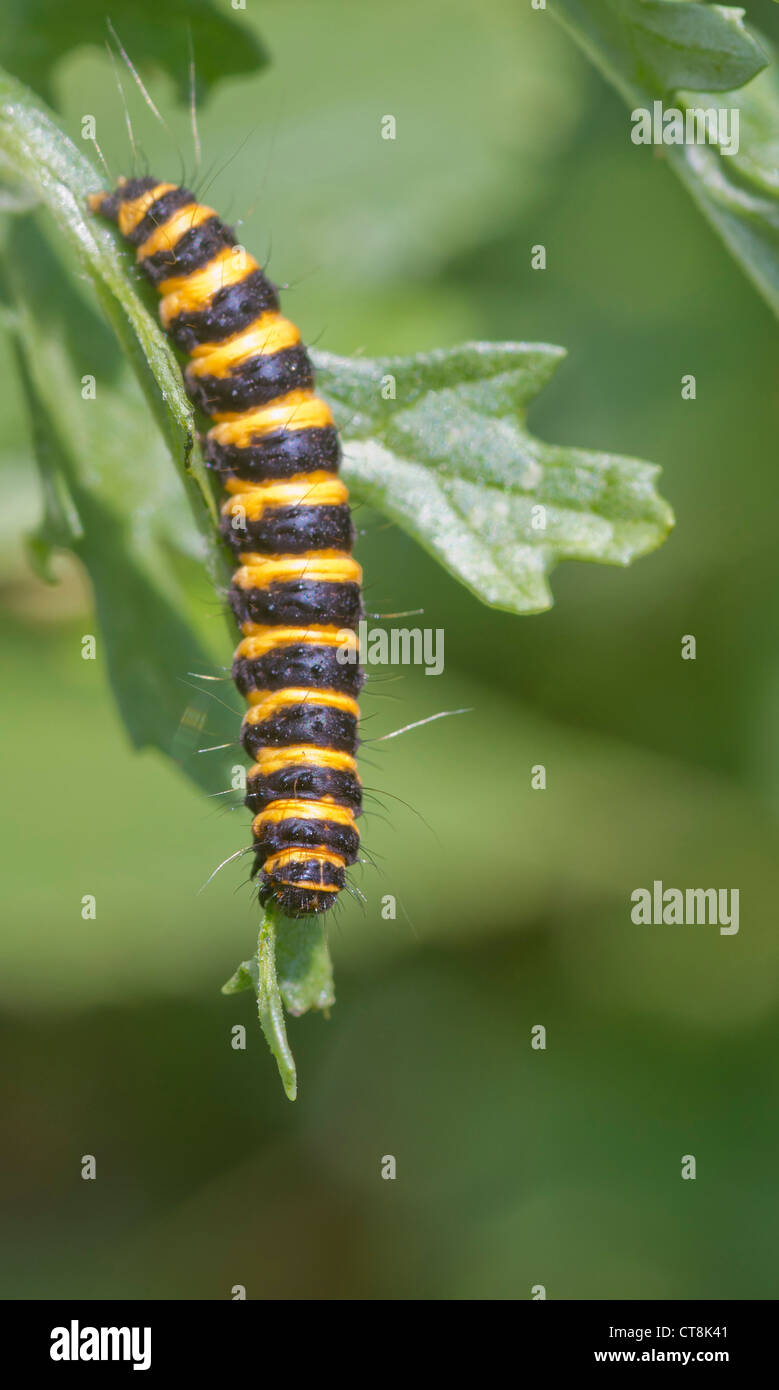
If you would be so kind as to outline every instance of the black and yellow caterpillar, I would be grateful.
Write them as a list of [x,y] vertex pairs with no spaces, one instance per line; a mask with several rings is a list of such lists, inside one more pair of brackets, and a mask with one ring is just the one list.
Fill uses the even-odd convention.
[[277,290],[219,217],[183,187],[146,177],[119,181],[115,192],[91,195],[90,209],[116,222],[120,232],[136,249],[139,266],[161,295],[160,318],[165,333],[190,360],[183,375],[191,399],[214,422],[205,439],[205,460],[221,477],[227,496],[222,508],[221,533],[239,560],[228,598],[243,636],[235,653],[232,678],[248,705],[241,732],[242,746],[254,761],[247,777],[246,805],[253,811],[252,834],[261,901],[276,901],[287,915],[297,917],[326,910],[345,885],[345,869],[358,858],[361,787],[355,760],[362,672],[357,661],[338,661],[346,629],[355,632],[362,614],[361,569],[351,554],[354,537],[346,487],[339,477],[340,446],[330,409],[314,392],[314,370],[296,327],[281,315]]

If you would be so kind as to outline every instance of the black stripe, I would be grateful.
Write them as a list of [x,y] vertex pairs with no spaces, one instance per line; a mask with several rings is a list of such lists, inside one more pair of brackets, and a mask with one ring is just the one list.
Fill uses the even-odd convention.
[[247,792],[244,804],[256,814],[275,800],[292,798],[304,800],[331,797],[333,801],[352,810],[355,815],[359,815],[362,807],[362,790],[358,777],[349,771],[307,764],[299,764],[283,768],[269,775],[257,773],[247,776]]
[[255,844],[266,856],[285,849],[323,847],[341,854],[348,865],[356,861],[359,848],[359,834],[354,826],[341,824],[335,821],[290,817],[280,821],[259,826],[254,838]]
[[342,887],[344,883],[344,870],[329,863],[311,859],[312,860],[293,861],[283,866],[279,871],[283,877],[300,885],[315,886],[322,883],[331,884]]
[[[127,234],[127,240],[137,248],[164,222],[181,207],[197,201],[194,196],[187,188],[178,187],[163,195],[152,204],[136,227]],[[122,188],[122,202],[132,201],[140,193],[127,194],[128,184]],[[155,186],[156,181],[152,180],[151,187]],[[147,191],[141,188],[140,192]]]
[[247,481],[260,481],[268,479],[286,479],[298,473],[316,471],[337,471],[341,456],[340,445],[336,429],[330,426],[305,429],[278,431],[244,447],[233,445],[221,445],[207,435],[205,454],[207,466],[222,474],[230,474]]
[[157,185],[159,181],[153,178],[145,178],[128,181],[116,188],[112,193],[102,193],[99,208],[100,215],[117,223],[119,208],[122,203],[140,195]]
[[155,187],[160,181],[152,177],[147,177],[125,181],[112,192],[103,194],[100,209],[101,215],[116,222],[120,205],[137,197]]
[[228,600],[239,626],[249,621],[265,625],[309,626],[313,624],[333,626],[354,630],[363,615],[361,593],[359,584],[297,580],[271,584],[265,588],[243,589],[233,585],[228,594]]
[[232,679],[243,696],[254,690],[268,690],[273,691],[287,687],[331,689],[354,696],[358,694],[364,682],[364,674],[357,662],[338,662],[337,648],[301,643],[276,648],[256,659],[236,658],[232,668]]
[[[272,900],[278,903],[285,915],[294,919],[316,913],[323,913],[332,907],[337,897],[336,893],[317,890],[316,884],[330,883],[341,891],[345,885],[345,869],[313,859],[301,862],[297,861],[286,865],[280,870],[285,879],[293,880],[297,886],[282,885],[262,870],[259,898],[263,905]],[[256,865],[254,872],[258,871],[260,866]]]
[[126,180],[117,188],[115,196],[122,201],[131,201],[158,185],[162,181],[154,176],[144,176]]
[[200,311],[180,314],[169,323],[167,333],[181,350],[188,353],[200,343],[221,341],[246,327],[262,313],[279,310],[279,301],[275,287],[258,268],[238,283],[219,289],[212,298],[208,307]]
[[243,723],[240,736],[242,745],[249,756],[255,760],[262,748],[307,744],[355,754],[358,742],[356,717],[350,713],[327,706],[307,703],[283,707],[260,724]]
[[233,518],[228,516],[221,518],[220,529],[222,536],[235,552],[247,551],[263,554],[300,554],[312,551],[329,549],[350,552],[355,541],[354,529],[348,504],[331,505],[268,507],[258,521],[246,520],[243,527],[233,526]]
[[[268,879],[266,885],[260,890],[259,901],[263,906],[272,901],[278,905],[285,916],[292,919],[299,919],[317,914],[323,914],[333,907],[337,897],[337,893],[304,888],[277,885]],[[341,870],[341,877],[344,881],[338,885],[339,889],[344,888],[345,875]]]
[[268,404],[294,390],[310,390],[314,383],[314,371],[306,350],[300,343],[267,355],[261,353],[234,368],[225,376],[194,375],[188,371],[184,375],[188,393],[195,404],[209,416],[228,411],[239,412]]
[[170,277],[185,275],[204,267],[226,246],[235,245],[235,234],[216,217],[212,217],[201,224],[184,232],[173,245],[164,248],[139,262],[140,267],[151,282],[156,285]]

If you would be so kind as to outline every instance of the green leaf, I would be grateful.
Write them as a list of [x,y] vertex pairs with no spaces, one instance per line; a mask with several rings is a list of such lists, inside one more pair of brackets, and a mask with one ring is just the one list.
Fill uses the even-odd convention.
[[[563,350],[547,346],[471,344],[414,358],[369,362],[316,354],[324,391],[338,404],[348,449],[346,474],[358,493],[400,523],[485,602],[517,612],[540,612],[552,603],[545,575],[560,558],[577,558],[623,565],[661,543],[673,521],[670,511],[653,490],[654,467],[630,459],[544,445],[524,429],[524,409],[552,372]],[[112,235],[82,213],[87,193],[99,184],[87,163],[18,85],[5,78],[5,99],[0,106],[0,144],[21,176],[33,181],[90,273],[146,392],[152,397],[210,550],[215,577],[228,578],[223,559],[213,540],[216,509],[212,488],[194,443],[194,420],[175,358],[123,268]],[[387,372],[396,378],[396,400],[383,401],[380,381]],[[546,509],[546,530],[537,529],[539,504]]]
[[295,1100],[297,1092],[297,1079],[294,1059],[287,1039],[283,1009],[276,971],[276,935],[277,913],[269,906],[260,927],[258,942],[258,976],[257,999],[259,1019],[270,1049],[276,1060],[283,1086],[288,1099]]
[[[544,445],[524,428],[524,410],[561,358],[563,349],[521,344],[469,344],[412,358],[370,362],[315,354],[323,389],[338,407],[348,449],[346,475],[357,493],[397,521],[487,603],[524,613],[542,611],[552,602],[545,576],[560,558],[576,558],[622,565],[659,545],[673,522],[670,511],[653,490],[654,467],[630,459]],[[214,496],[198,451],[193,448],[194,420],[175,357],[140,300],[134,282],[121,270],[111,232],[103,234],[79,207],[97,181],[80,154],[57,134],[55,125],[11,83],[13,96],[0,109],[0,140],[26,178],[35,180],[60,225],[73,239],[131,353],[137,375],[155,403],[179,469],[190,490],[197,519],[211,544],[212,568],[226,582],[227,575],[213,546]],[[387,372],[396,378],[396,400],[383,401],[380,381]],[[537,529],[539,504],[546,508],[546,530]]]
[[50,212],[60,236],[92,283],[102,306],[135,372],[186,487],[195,518],[208,548],[214,578],[226,575],[222,552],[213,539],[217,513],[213,488],[197,444],[194,411],[184,391],[178,361],[152,314],[136,288],[130,269],[134,260],[126,248],[119,248],[117,235],[87,211],[87,196],[103,187],[93,167],[57,127],[52,118],[20,83],[0,70],[0,155],[5,173],[33,191]]
[[257,955],[241,963],[234,974],[222,988],[222,993],[229,996],[249,989],[256,995],[260,1022],[270,1049],[276,1060],[288,1099],[295,1100],[297,1088],[295,1063],[288,1042],[284,1020],[284,1007],[295,1017],[311,1009],[326,1011],[335,1001],[332,968],[323,926],[320,921],[308,919],[291,920],[284,917],[270,904],[260,928]]
[[[279,934],[276,945],[276,965],[279,987],[284,1005],[293,1016],[298,1016],[311,1009],[327,1011],[335,1002],[332,968],[323,927],[320,923],[307,919],[294,920],[282,919],[283,929]],[[253,957],[241,963],[234,974],[221,989],[223,994],[233,994],[247,990],[258,991],[257,959]]]
[[158,0],[95,0],[80,0],[78,5],[63,5],[60,0],[6,0],[3,15],[4,62],[47,101],[52,101],[52,73],[58,62],[70,51],[85,44],[103,48],[108,34],[106,19],[108,15],[136,68],[166,70],[175,81],[179,101],[188,101],[189,33],[191,29],[199,89],[203,97],[220,78],[255,72],[268,62],[268,54],[254,33],[230,14],[219,10],[210,0],[166,0],[162,23]]
[[[775,313],[779,314],[779,170],[779,72],[774,64],[743,89],[728,93],[728,105],[739,114],[740,145],[737,153],[726,157],[715,146],[697,145],[670,147],[671,160],[685,186]],[[720,105],[722,101],[710,93],[678,93],[677,102],[682,110]]]
[[260,1022],[270,1049],[276,1059],[285,1092],[290,1100],[295,1100],[297,1091],[296,1068],[287,1038],[284,1017],[284,1006],[295,1017],[311,1009],[326,1011],[335,1001],[331,964],[323,926],[319,919],[289,920],[272,903],[266,909],[260,928],[256,963],[246,961],[222,990],[228,994],[246,986],[243,982],[232,988],[234,980],[246,981],[256,990]]
[[257,955],[240,964],[233,975],[222,987],[221,992],[226,995],[231,995],[250,990],[257,994],[259,990],[259,960]]
[[286,1009],[295,1017],[313,1009],[326,1012],[335,1002],[332,967],[327,944],[324,926],[320,919],[308,919],[290,920],[279,917],[276,947],[276,966],[281,994]]
[[[216,501],[194,438],[194,417],[175,357],[135,285],[128,251],[117,247],[116,234],[85,215],[86,195],[101,185],[94,172],[21,86],[0,75],[0,151],[10,172],[38,195],[53,216],[64,254],[86,271],[156,414],[180,477],[160,466],[159,449],[113,350],[31,222],[17,219],[10,245],[10,277],[27,389],[38,431],[38,456],[49,504],[37,545],[68,544],[81,556],[93,579],[110,674],[127,727],[137,745],[152,744],[178,760],[187,753],[186,772],[208,790],[223,790],[227,776],[221,760],[203,762],[194,753],[199,743],[234,743],[239,715],[216,701],[206,708],[204,693],[182,699],[182,672],[209,670],[209,652],[200,639],[196,610],[203,605],[193,570],[209,559],[212,577],[228,576],[215,537]],[[653,466],[621,458],[545,445],[526,432],[523,413],[562,357],[562,349],[520,344],[468,344],[410,359],[355,361],[317,354],[322,383],[342,420],[347,447],[346,474],[356,491],[401,523],[486,602],[521,612],[539,611],[551,602],[545,574],[565,556],[623,564],[660,543],[671,523],[670,512],[653,491]],[[289,1097],[294,1097],[297,1079],[284,1027],[284,1005],[294,1015],[333,1003],[332,970],[322,927],[267,913],[260,930],[256,977],[248,961],[238,970],[225,991],[255,986],[261,1022]],[[99,381],[98,406],[81,400],[80,379],[90,368]],[[383,400],[382,379],[389,374],[395,383],[395,399]],[[533,526],[537,507],[545,509],[546,531]],[[183,506],[183,482],[199,532]]]
[[[325,941],[321,925],[309,921],[291,922],[270,905],[266,910],[259,932],[257,956],[242,963],[222,988],[222,994],[231,995],[250,988],[256,995],[260,1022],[269,1047],[276,1060],[286,1095],[294,1101],[297,1093],[296,1067],[286,1034],[283,1003],[295,1014],[311,1007],[323,1008],[334,1002],[331,970],[326,947],[316,946],[312,955],[308,943],[318,937]],[[292,998],[300,1005],[303,997],[309,998],[309,987],[302,977],[307,971],[319,992],[318,1002],[307,1002],[296,1008],[290,1001],[290,968],[293,975]],[[315,956],[319,965],[311,972],[309,966]],[[324,968],[327,978],[319,973]]]
[[[209,794],[229,786],[230,759],[200,754],[200,747],[236,743],[237,711],[228,725],[222,704],[210,688],[186,692],[187,671],[212,673],[215,662],[199,631],[193,599],[205,565],[213,585],[222,590],[229,583],[230,565],[216,533],[218,511],[214,489],[197,443],[194,410],[185,393],[178,361],[134,281],[131,256],[108,227],[86,212],[86,199],[102,185],[88,161],[58,129],[53,119],[21,84],[0,71],[0,153],[10,174],[35,191],[54,219],[60,256],[68,262],[69,280],[30,220],[16,219],[8,271],[22,311],[18,322],[27,365],[31,419],[44,425],[48,438],[35,441],[47,503],[43,526],[31,540],[33,559],[45,571],[47,544],[68,543],[55,511],[76,513],[81,544],[74,547],[92,576],[107,649],[109,675],[129,735],[136,747],[156,746],[174,759]],[[106,378],[118,371],[121,361],[114,342],[75,291],[75,273],[84,270],[136,376],[162,437],[148,430],[148,417],[124,382],[110,392]],[[98,403],[108,409],[111,425],[83,406],[80,395],[81,372],[93,372],[99,384]],[[182,509],[175,478],[164,465],[163,438],[186,491],[189,507]]]
[[546,576],[560,559],[581,559],[623,566],[660,545],[674,522],[670,509],[655,491],[656,466],[620,456],[542,444],[525,427],[525,409],[560,363],[565,350],[547,345],[473,343],[408,358],[347,359],[320,352],[314,355],[321,388],[334,406],[345,441],[344,473],[354,494],[390,516],[487,604],[519,613],[539,612],[553,603]]
[[[205,553],[178,477],[166,464],[164,446],[149,424],[110,333],[75,293],[32,218],[15,221],[9,240],[6,279],[15,303],[14,323],[23,385],[29,406],[35,452],[43,486],[44,516],[30,543],[39,569],[47,576],[52,548],[67,547],[81,558],[92,581],[102,637],[98,657],[104,663],[128,733],[136,747],[154,746],[175,759],[206,792],[220,791],[230,783],[229,767],[238,750],[224,757],[198,755],[199,746],[235,741],[240,716],[186,684],[188,671],[213,673],[216,656],[202,634]],[[96,399],[82,398],[82,376],[95,376]]]
[[40,475],[43,509],[41,523],[27,538],[28,553],[35,572],[47,583],[56,583],[51,557],[56,549],[76,549],[83,539],[83,528],[66,483],[62,452],[43,403],[38,397],[34,380],[28,367],[26,356],[18,337],[14,343],[16,361],[29,414],[34,452]]
[[[212,527],[217,508],[194,441],[194,419],[176,360],[145,306],[114,245],[114,234],[83,216],[86,193],[99,184],[90,168],[31,100],[10,82],[0,114],[0,145],[13,155],[15,173],[34,182],[93,283],[152,407],[181,477],[165,468],[161,436],[149,431],[147,417],[129,386],[114,341],[78,294],[31,217],[16,220],[8,238],[8,289],[16,311],[6,319],[16,335],[20,373],[29,408],[44,500],[43,520],[30,542],[34,559],[46,574],[52,549],[65,546],[79,555],[92,578],[110,680],[127,729],[136,747],[155,746],[172,758],[209,794],[229,786],[240,716],[207,688],[192,691],[184,684],[187,672],[213,673],[214,656],[198,633],[204,605],[202,568],[205,561],[218,583],[229,575]],[[296,1094],[295,1068],[284,1029],[284,1005],[294,1015],[333,1004],[332,968],[321,924],[290,921],[269,912],[261,928],[256,973],[249,962],[237,972],[232,989],[251,984],[257,993],[260,1020],[290,1099]],[[82,400],[81,379],[86,372],[96,377],[96,400]],[[226,756],[199,755],[200,746],[229,744]],[[193,508],[184,506],[183,481]]]
[[650,109],[657,99],[686,113],[688,109],[730,108],[739,112],[739,149],[728,154],[717,144],[663,145],[663,153],[697,204],[770,306],[779,314],[779,178],[776,171],[779,124],[779,84],[771,44],[745,29],[742,10],[671,0],[557,0],[553,12],[632,109]]
[[650,83],[654,89],[670,91],[683,87],[724,91],[744,85],[766,65],[767,60],[757,41],[745,28],[742,9],[695,3],[690,0],[585,0],[573,0],[570,7],[591,21],[608,23],[612,18],[626,34],[634,80]]

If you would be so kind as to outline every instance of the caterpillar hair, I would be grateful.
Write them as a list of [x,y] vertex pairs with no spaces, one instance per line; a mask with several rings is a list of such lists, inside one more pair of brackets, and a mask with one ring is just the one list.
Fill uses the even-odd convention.
[[357,860],[362,791],[356,763],[359,710],[357,699],[364,677],[358,663],[337,660],[344,629],[355,630],[363,614],[360,567],[351,555],[354,535],[346,487],[339,477],[340,446],[330,409],[314,392],[314,370],[296,327],[281,315],[277,290],[216,214],[185,188],[148,177],[119,181],[115,192],[91,195],[91,210],[116,222],[123,237],[135,247],[139,266],[160,294],[160,322],[175,346],[190,358],[183,377],[191,399],[213,422],[206,435],[205,460],[221,479],[226,495],[221,511],[221,534],[238,560],[228,598],[242,635],[232,667],[233,680],[248,704],[240,739],[253,764],[247,776],[246,806],[253,810],[254,875],[260,874],[260,901],[275,901],[289,917],[325,912],[345,886],[345,869]]

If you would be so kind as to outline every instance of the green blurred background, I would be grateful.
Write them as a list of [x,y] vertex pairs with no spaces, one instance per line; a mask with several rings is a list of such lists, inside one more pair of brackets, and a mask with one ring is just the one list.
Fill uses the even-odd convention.
[[[777,750],[776,356],[773,320],[659,157],[630,145],[628,114],[546,12],[503,0],[402,0],[390,7],[339,0],[255,4],[236,16],[262,33],[274,60],[264,75],[223,82],[200,115],[205,157],[219,170],[207,195],[290,288],[284,305],[309,340],[339,353],[411,352],[479,337],[565,344],[570,356],[531,411],[530,425],[547,440],[633,454],[663,464],[661,489],[677,511],[677,529],[663,548],[628,571],[568,564],[554,574],[555,609],[523,620],[483,608],[394,527],[361,514],[360,550],[371,607],[425,609],[425,624],[446,629],[446,672],[434,681],[406,669],[365,707],[375,734],[447,707],[472,706],[474,713],[412,732],[370,753],[364,779],[388,796],[362,830],[378,867],[360,878],[367,908],[349,902],[329,931],[338,991],[335,1011],[290,1023],[301,1096],[286,1102],[248,994],[224,999],[218,988],[253,947],[258,913],[235,865],[197,896],[207,872],[244,840],[245,813],[222,814],[158,755],[131,753],[99,662],[80,660],[80,634],[95,631],[91,596],[73,561],[55,591],[33,578],[20,539],[40,515],[27,428],[8,345],[2,347],[3,630],[4,850],[11,878],[0,977],[4,1057],[3,1284],[6,1297],[228,1298],[239,1283],[251,1298],[527,1298],[536,1283],[553,1299],[776,1297],[778,1091]],[[115,172],[128,162],[121,109],[100,33],[56,70],[56,105],[75,139],[83,112],[97,113],[102,147]],[[740,888],[741,932],[729,938],[710,927],[634,927],[629,894],[657,877],[668,885]],[[152,74],[149,87],[173,128],[173,142],[135,101],[132,117],[156,174],[176,178],[189,136],[169,78]],[[755,22],[777,31],[768,0],[749,7]],[[548,270],[530,270],[530,246],[547,245]],[[97,1156],[97,1182],[81,1181],[81,1154]],[[680,399],[682,374],[696,374],[697,401]],[[97,895],[97,921],[81,920],[82,894]],[[531,791],[530,768],[546,765],[548,790]],[[381,920],[383,893],[401,903],[397,921]],[[385,113],[397,116],[397,141],[378,138]],[[680,660],[682,635],[696,635],[697,661]],[[697,1156],[697,1181],[681,1181],[682,1155]],[[547,1051],[530,1049],[531,1026],[546,1025]],[[247,1051],[231,1049],[231,1027],[247,1025]],[[397,1180],[381,1180],[384,1154],[397,1157]]]

